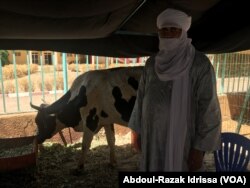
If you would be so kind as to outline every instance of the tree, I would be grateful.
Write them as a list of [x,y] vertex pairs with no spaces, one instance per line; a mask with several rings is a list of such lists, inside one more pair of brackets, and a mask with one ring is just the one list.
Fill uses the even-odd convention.
[[9,63],[9,62],[8,58],[9,54],[7,50],[0,50],[0,56],[2,64],[2,66],[3,66]]

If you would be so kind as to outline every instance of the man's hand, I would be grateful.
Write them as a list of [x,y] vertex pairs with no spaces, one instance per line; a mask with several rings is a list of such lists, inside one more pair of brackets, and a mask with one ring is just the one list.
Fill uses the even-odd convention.
[[132,130],[131,137],[131,141],[133,149],[137,152],[140,152],[141,150],[141,136],[135,132],[133,131]]
[[195,171],[199,170],[202,166],[204,154],[204,152],[199,150],[193,149],[191,149],[189,154],[188,163],[189,171]]

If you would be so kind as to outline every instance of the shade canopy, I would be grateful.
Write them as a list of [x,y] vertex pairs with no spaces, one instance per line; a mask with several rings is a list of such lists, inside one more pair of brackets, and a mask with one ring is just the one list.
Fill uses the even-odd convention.
[[193,45],[199,50],[205,53],[219,53],[232,52],[250,49],[250,34],[249,7],[246,0],[77,0],[73,1],[67,0],[9,0],[1,3],[0,10],[0,49],[47,50],[93,55],[120,57],[135,57],[152,55],[158,51],[158,40],[156,24],[156,18],[158,14],[168,7],[180,9],[186,12],[192,16],[192,26],[188,33],[192,40]]

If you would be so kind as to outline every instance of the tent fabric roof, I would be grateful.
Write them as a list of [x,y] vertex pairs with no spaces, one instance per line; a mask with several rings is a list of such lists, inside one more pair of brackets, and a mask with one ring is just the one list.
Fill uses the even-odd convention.
[[17,0],[9,0],[1,3],[0,10],[0,49],[49,50],[83,54],[122,57],[129,57],[148,56],[157,52],[158,48],[158,40],[156,24],[156,17],[160,12],[169,7],[177,8],[186,12],[192,16],[192,25],[188,34],[192,38],[194,46],[198,49],[206,53],[221,53],[245,50],[250,49],[250,31],[249,12],[246,0],[241,0],[139,0],[78,0],[74,1],[64,0],[59,1],[53,0],[25,0],[21,1]]

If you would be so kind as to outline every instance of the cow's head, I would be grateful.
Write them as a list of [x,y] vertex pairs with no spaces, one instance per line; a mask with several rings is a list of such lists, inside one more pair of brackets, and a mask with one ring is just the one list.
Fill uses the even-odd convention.
[[36,106],[31,103],[30,102],[30,106],[35,109],[39,111],[38,112],[36,116],[35,121],[37,125],[38,130],[37,137],[38,144],[44,143],[43,142],[47,139],[48,139],[52,137],[55,131],[56,127],[56,117],[54,113],[50,113],[50,115],[46,109],[48,105],[46,104],[41,104],[40,106]]

